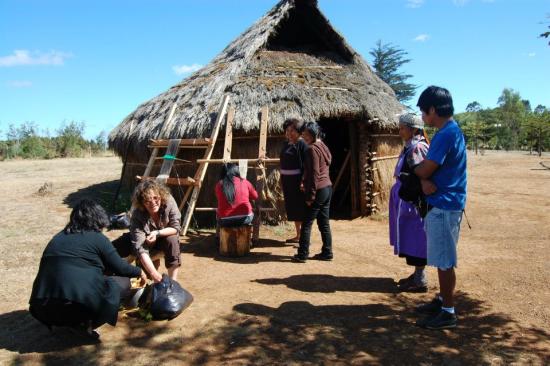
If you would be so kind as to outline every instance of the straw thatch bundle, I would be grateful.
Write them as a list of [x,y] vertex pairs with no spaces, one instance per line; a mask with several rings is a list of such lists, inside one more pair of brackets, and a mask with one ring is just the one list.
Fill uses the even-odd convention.
[[[146,142],[150,139],[209,137],[224,93],[231,96],[230,104],[235,107],[234,135],[258,135],[259,113],[262,106],[269,106],[269,132],[271,136],[282,134],[282,123],[291,116],[314,121],[322,119],[354,121],[371,126],[377,130],[396,130],[397,115],[404,110],[390,87],[378,78],[358,53],[353,50],[319,10],[316,0],[283,0],[222,51],[212,62],[160,95],[142,104],[122,121],[109,135],[109,146],[130,163],[146,163],[149,153]],[[244,140],[233,146],[233,157],[254,157],[258,153],[243,154],[254,150],[249,144],[257,144],[257,140]],[[276,158],[283,139],[274,137],[268,141],[268,155]],[[170,125],[164,126],[174,102],[178,104]],[[128,172],[127,177],[143,171],[142,166]],[[216,181],[214,172],[204,187]],[[186,159],[200,158],[192,153]]]

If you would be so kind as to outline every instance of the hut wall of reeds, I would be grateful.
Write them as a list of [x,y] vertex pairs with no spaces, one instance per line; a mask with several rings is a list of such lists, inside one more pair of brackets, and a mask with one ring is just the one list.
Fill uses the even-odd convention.
[[[335,180],[348,153],[352,152],[346,170],[341,174],[342,188],[336,189],[334,201],[344,208],[335,207],[334,212],[350,217],[384,209],[388,186],[394,178],[380,170],[392,171],[395,160],[387,164],[377,163],[379,170],[367,171],[373,151],[378,156],[387,153],[392,155],[400,149],[399,139],[382,137],[397,134],[397,116],[405,110],[390,87],[379,79],[363,59],[331,25],[319,9],[316,0],[283,0],[229,45],[209,64],[160,95],[142,104],[125,118],[109,135],[109,146],[128,163],[124,181],[132,184],[134,176],[142,174],[150,152],[147,147],[149,139],[209,137],[223,96],[230,94],[230,105],[235,108],[234,135],[241,139],[233,145],[232,158],[253,158],[258,156],[259,116],[261,107],[267,106],[269,110],[268,157],[278,157],[283,141],[282,123],[289,117],[319,122],[326,135],[325,139],[336,160],[331,174]],[[218,176],[219,168],[211,165],[201,191],[198,206],[216,206],[212,191]],[[176,164],[175,175],[192,176],[197,166]],[[278,172],[271,168],[269,193],[276,195],[278,188]],[[202,157],[202,151],[185,150],[180,154],[184,159],[193,161]],[[223,140],[218,139],[213,157],[222,157]],[[171,122],[166,121],[174,102],[177,106]],[[379,179],[367,190],[367,179]],[[275,217],[284,218],[284,212],[279,212]]]

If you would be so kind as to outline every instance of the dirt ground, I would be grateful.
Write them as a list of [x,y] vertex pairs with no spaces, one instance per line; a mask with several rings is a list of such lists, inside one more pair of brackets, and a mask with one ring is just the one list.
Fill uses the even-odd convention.
[[[430,299],[437,290],[436,271],[429,269],[430,294],[397,293],[395,281],[411,272],[403,260],[392,255],[387,236],[387,219],[382,215],[375,218],[332,222],[335,260],[331,262],[292,263],[289,258],[296,250],[281,241],[291,235],[291,225],[262,228],[260,245],[245,259],[229,259],[218,256],[211,231],[202,231],[182,240],[183,265],[179,278],[182,285],[194,295],[195,301],[182,315],[172,321],[152,322],[121,316],[116,327],[102,326],[101,343],[92,343],[64,329],[57,329],[52,334],[29,315],[27,303],[42,251],[50,238],[66,224],[72,203],[85,196],[97,197],[113,194],[122,166],[117,158],[72,159],[41,161],[12,161],[0,163],[2,195],[0,226],[0,365],[44,364],[48,365],[259,364],[437,364],[457,365],[550,364],[550,183],[550,170],[541,170],[540,158],[522,153],[487,152],[484,156],[469,156],[469,185],[467,213],[472,229],[463,224],[459,246],[458,291],[457,308],[460,323],[455,330],[431,331],[415,327],[414,305]],[[36,192],[46,182],[53,182],[53,193],[43,196]],[[319,234],[314,233],[312,250],[315,254],[320,247]],[[121,231],[106,233],[113,240]]]

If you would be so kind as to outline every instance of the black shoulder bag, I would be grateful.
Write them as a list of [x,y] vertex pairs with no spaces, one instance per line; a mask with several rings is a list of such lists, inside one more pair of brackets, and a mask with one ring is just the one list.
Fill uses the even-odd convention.
[[417,165],[410,167],[406,160],[407,151],[405,153],[404,161],[398,178],[401,182],[401,186],[398,192],[399,197],[403,200],[413,204],[417,207],[421,217],[424,218],[429,210],[425,197],[423,193],[420,178],[413,172]]

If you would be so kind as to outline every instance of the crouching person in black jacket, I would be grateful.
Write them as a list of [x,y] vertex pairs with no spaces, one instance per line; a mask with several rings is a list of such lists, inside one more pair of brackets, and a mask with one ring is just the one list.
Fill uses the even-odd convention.
[[105,271],[124,277],[141,277],[143,284],[147,279],[145,273],[138,267],[133,266],[121,259],[113,245],[101,232],[109,223],[107,214],[100,205],[90,200],[85,199],[78,203],[71,213],[69,222],[63,231],[54,236],[45,249],[41,259],[38,273],[34,282],[30,302],[30,312],[33,316],[51,329],[52,326],[69,326],[83,329],[90,337],[99,338],[99,333],[94,329],[106,323],[116,325],[121,293],[122,289],[112,277],[103,276]]

